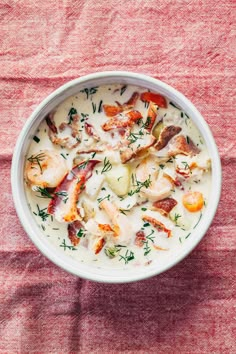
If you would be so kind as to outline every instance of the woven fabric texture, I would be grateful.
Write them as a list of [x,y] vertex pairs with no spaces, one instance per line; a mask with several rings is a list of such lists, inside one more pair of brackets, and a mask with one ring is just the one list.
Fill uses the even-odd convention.
[[[104,0],[95,1],[91,0],[2,0],[0,4],[0,90],[1,94],[0,155],[0,178],[2,189],[0,203],[0,353],[161,353],[165,354],[210,353],[228,354],[236,352],[235,338],[236,242],[236,122],[235,111],[236,27],[236,4],[234,0],[132,0],[128,1]],[[223,185],[221,201],[213,223],[202,241],[194,251],[178,265],[165,273],[147,280],[130,284],[117,285],[93,283],[68,274],[54,265],[37,250],[24,231],[17,217],[13,204],[10,182],[11,160],[16,139],[26,120],[38,104],[51,92],[65,82],[88,73],[107,70],[125,70],[143,73],[162,80],[179,90],[191,100],[203,115],[210,127],[218,145],[223,167]]]

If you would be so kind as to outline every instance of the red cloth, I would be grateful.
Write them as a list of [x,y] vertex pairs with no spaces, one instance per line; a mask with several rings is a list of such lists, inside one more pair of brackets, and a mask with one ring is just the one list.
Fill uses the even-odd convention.
[[[235,72],[235,21],[236,15],[235,0],[204,0],[200,1],[178,0],[135,0],[124,1],[106,0],[65,0],[61,1],[35,0],[5,0],[0,3],[0,53],[1,67],[0,76],[1,104],[0,147],[0,179],[1,183],[0,216],[1,245],[0,254],[0,353],[7,353],[188,353],[235,353],[235,292],[236,180],[235,176],[236,164]],[[28,117],[41,100],[56,88],[69,80],[91,72],[118,69],[145,73],[162,80],[183,92],[202,113],[212,130],[219,148],[223,167],[223,188],[221,202],[213,223],[202,242],[183,262],[165,273],[147,280],[131,284],[116,285],[92,283],[68,274],[54,265],[37,250],[21,227],[13,205],[10,183],[11,158],[16,138]]]

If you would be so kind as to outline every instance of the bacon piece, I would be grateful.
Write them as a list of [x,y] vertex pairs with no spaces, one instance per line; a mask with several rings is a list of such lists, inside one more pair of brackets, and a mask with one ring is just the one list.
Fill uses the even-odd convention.
[[143,247],[144,242],[146,241],[146,237],[144,232],[140,230],[140,232],[139,230],[136,234],[135,241],[134,240],[135,245],[139,247]]
[[171,125],[163,128],[163,129],[160,133],[158,140],[154,147],[159,151],[160,150],[164,148],[173,137],[179,133],[182,129],[181,127]]
[[86,135],[92,136],[95,140],[99,141],[100,139],[100,138],[96,133],[94,128],[93,125],[89,124],[90,123],[85,122],[84,126],[85,132],[88,134]]
[[140,119],[142,119],[142,116],[140,112],[135,110],[133,111],[128,112],[124,115],[118,116],[113,117],[107,122],[102,125],[102,129],[105,131],[109,131],[113,129],[118,129],[122,128],[131,127],[134,123]]
[[168,238],[171,237],[171,230],[167,229],[164,224],[154,218],[147,215],[145,215],[141,218],[145,221],[150,223],[159,231],[164,231],[166,233]]
[[93,169],[97,163],[101,162],[97,160],[89,160],[91,161],[81,163],[73,168],[72,171],[67,174],[62,181],[57,187],[54,193],[54,197],[50,201],[48,208],[48,213],[54,215],[56,219],[60,222],[72,222],[81,218],[77,209],[77,203],[79,195],[85,187],[85,182],[91,177]]
[[49,113],[46,117],[45,119],[48,126],[51,131],[55,134],[59,133],[58,132],[57,128],[54,121],[54,115],[53,113]]
[[80,240],[80,239],[77,235],[78,231],[81,229],[83,229],[83,227],[82,223],[78,220],[77,220],[69,224],[68,225],[68,236],[73,246],[77,246],[79,244]]
[[188,155],[193,156],[198,154],[199,152],[200,154],[200,150],[193,142],[188,136],[188,138],[184,137],[186,136],[180,135],[176,137],[175,137],[173,142],[168,153],[169,156],[174,156],[178,154]]
[[145,129],[150,132],[152,132],[151,131],[156,120],[158,108],[158,106],[152,102],[151,102],[148,110],[147,117],[145,124]]
[[126,110],[133,109],[134,106],[139,96],[140,95],[136,92],[134,92],[128,101],[123,104],[118,103],[116,100],[117,106],[107,105],[104,104],[103,107],[105,114],[109,117],[113,117]]
[[169,216],[168,215],[173,208],[177,205],[177,201],[175,199],[171,198],[166,198],[161,200],[153,202],[153,208],[158,211],[165,216]]
[[148,102],[152,102],[156,104],[160,107],[165,108],[167,108],[167,103],[165,97],[159,94],[150,92],[143,92],[140,97],[142,101]]

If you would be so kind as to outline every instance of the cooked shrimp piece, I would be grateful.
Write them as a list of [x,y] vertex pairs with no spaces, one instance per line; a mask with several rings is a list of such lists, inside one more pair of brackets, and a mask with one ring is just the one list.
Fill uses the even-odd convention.
[[141,193],[149,199],[149,200],[156,201],[166,198],[170,195],[173,187],[172,181],[167,177],[163,175],[158,177],[159,172],[159,168],[157,162],[151,157],[147,157],[149,158],[144,159],[137,168],[136,172],[136,176],[137,180],[141,182],[150,181],[147,186],[141,187]]
[[116,101],[117,105],[117,106],[108,105],[104,104],[103,107],[105,114],[109,117],[113,117],[126,110],[128,110],[133,109],[136,102],[139,96],[140,95],[136,92],[134,92],[128,101],[122,104]]
[[115,234],[114,241],[119,242],[117,243],[121,242],[127,245],[130,241],[132,233],[132,226],[127,216],[121,213],[120,212],[116,206],[116,205],[111,202],[107,200],[103,200],[100,204],[101,209],[103,209],[106,213],[112,223],[112,230],[113,230]]
[[142,116],[140,112],[138,111],[131,111],[124,114],[121,114],[117,116],[113,117],[107,122],[102,125],[102,129],[105,131],[109,131],[115,129],[125,128],[130,127],[137,121],[140,119],[142,119]]
[[196,191],[194,192],[190,191],[185,194],[184,195],[182,201],[184,206],[188,211],[192,212],[196,212],[201,210],[204,204],[204,199],[202,193]]
[[34,154],[27,159],[26,167],[25,172],[26,170],[26,178],[28,182],[32,186],[38,186],[44,188],[55,188],[61,182],[68,171],[68,168],[65,159],[57,152],[53,150],[41,150],[36,154]]

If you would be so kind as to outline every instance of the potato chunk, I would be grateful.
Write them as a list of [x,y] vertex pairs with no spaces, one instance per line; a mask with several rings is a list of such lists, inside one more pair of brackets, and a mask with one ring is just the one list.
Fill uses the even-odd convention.
[[119,196],[123,196],[127,194],[128,193],[130,177],[130,173],[129,168],[125,165],[120,165],[113,165],[112,169],[109,171],[105,173],[106,180],[110,187],[114,192],[116,194]]

